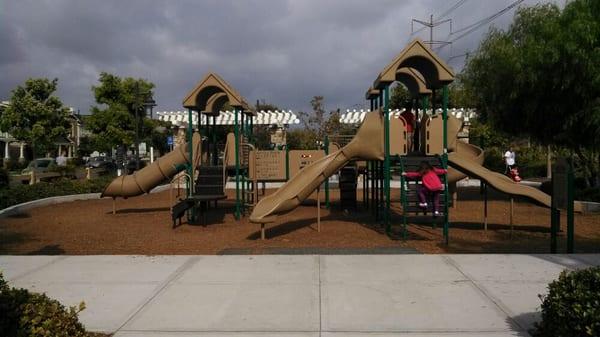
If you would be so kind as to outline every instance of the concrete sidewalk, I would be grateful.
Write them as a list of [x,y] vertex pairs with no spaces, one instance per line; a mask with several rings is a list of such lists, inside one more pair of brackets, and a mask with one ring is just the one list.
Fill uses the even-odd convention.
[[79,315],[87,328],[94,331],[116,332],[115,337],[166,336],[369,336],[528,336],[527,331],[538,317],[539,300],[537,295],[545,292],[546,286],[564,269],[574,269],[600,264],[600,255],[412,255],[292,256],[288,255],[252,256],[0,256],[0,267],[11,285],[45,293],[70,306],[85,300],[87,308]]

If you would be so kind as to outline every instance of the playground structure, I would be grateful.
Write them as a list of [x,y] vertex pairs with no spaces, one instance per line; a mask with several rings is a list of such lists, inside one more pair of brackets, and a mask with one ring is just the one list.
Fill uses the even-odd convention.
[[[449,230],[448,210],[452,185],[469,175],[512,197],[517,196],[526,198],[552,210],[552,233],[556,232],[559,212],[553,198],[537,189],[515,183],[508,177],[483,168],[483,150],[475,146],[456,140],[461,127],[458,119],[448,117],[448,86],[454,79],[453,71],[419,40],[415,40],[397,55],[378,76],[365,95],[371,107],[355,137],[348,145],[307,167],[273,194],[261,200],[255,207],[249,221],[261,224],[261,237],[264,237],[265,224],[276,222],[276,216],[290,211],[296,207],[333,174],[339,171],[351,160],[367,160],[367,165],[363,182],[363,199],[367,207],[371,206],[377,219],[381,221],[387,232],[391,229],[390,213],[391,203],[391,176],[394,171],[401,173],[414,168],[423,160],[449,170],[443,177],[443,211],[438,220],[430,216],[432,222],[442,221],[444,242],[448,244]],[[408,153],[406,145],[406,121],[401,117],[391,117],[389,106],[390,85],[397,81],[401,83],[410,91],[415,103],[421,103],[423,112],[429,110],[429,98],[434,103],[436,91],[442,89],[442,103],[441,114],[416,116],[421,121],[420,142],[414,153]],[[401,177],[401,198],[403,213],[403,233],[405,238],[407,221],[423,210],[416,206],[415,184],[407,181]],[[573,203],[571,192],[566,203],[568,223],[568,245],[572,251]],[[432,112],[437,110],[432,106]]]
[[[186,142],[174,148],[174,150],[150,165],[129,175],[118,177],[105,188],[101,197],[113,197],[113,213],[117,212],[114,200],[119,197],[126,198],[149,193],[151,189],[168,179],[173,187],[185,186],[185,197],[171,206],[173,225],[187,212],[189,221],[196,221],[206,210],[210,206],[210,202],[225,199],[224,190],[228,177],[234,177],[236,186],[235,214],[237,219],[251,209],[258,200],[258,183],[263,183],[286,181],[304,167],[324,156],[327,151],[319,150],[290,150],[287,146],[278,150],[257,150],[253,144],[253,128],[255,120],[258,124],[267,124],[273,120],[271,112],[258,114],[251,111],[244,99],[233,88],[217,75],[207,74],[190,92],[185,99],[183,105],[188,108]],[[217,138],[216,126],[233,126],[233,131],[227,135],[225,142]],[[288,122],[299,122],[291,112],[284,112],[282,120]],[[226,104],[233,108],[232,112],[222,111]],[[193,132],[195,123],[199,132]],[[189,140],[192,134],[194,141]]]
[[[300,151],[292,155],[289,149],[271,151],[257,150],[253,144],[253,128],[256,115],[241,96],[216,74],[208,74],[185,98],[183,104],[188,110],[188,122],[187,143],[148,168],[135,173],[132,177],[119,177],[105,189],[103,196],[126,197],[144,193],[163,180],[186,168],[186,197],[173,207],[173,221],[187,212],[189,221],[197,219],[197,214],[202,213],[210,202],[226,198],[224,190],[228,173],[235,178],[235,219],[251,211],[250,221],[261,225],[261,237],[264,238],[265,224],[276,222],[277,216],[293,210],[315,191],[319,192],[323,183],[328,203],[328,182],[331,175],[340,173],[340,189],[344,170],[350,162],[363,174],[363,201],[389,234],[391,230],[391,174],[400,174],[403,236],[407,234],[406,227],[408,222],[418,218],[443,225],[444,242],[448,244],[449,228],[448,210],[456,182],[468,176],[479,178],[484,183],[510,196],[522,196],[552,210],[552,228],[556,227],[558,208],[550,196],[532,187],[516,184],[507,177],[483,168],[483,150],[457,139],[462,126],[459,120],[448,115],[448,86],[454,79],[453,71],[419,40],[415,40],[397,55],[378,75],[365,95],[371,106],[355,136],[349,143],[342,147],[326,139],[324,150]],[[440,216],[435,217],[416,206],[416,189],[418,182],[407,181],[400,173],[415,169],[422,160],[449,171],[443,176],[442,209]],[[415,104],[421,105],[423,114],[417,113],[419,140],[412,152],[407,149],[406,121],[401,116],[393,115],[389,109],[390,87],[395,82],[401,82],[409,91]],[[226,104],[232,108],[234,132],[228,135],[223,158],[219,158],[219,150],[215,131],[216,121]],[[274,193],[258,200],[258,181],[280,181],[286,183]],[[194,112],[199,113],[198,127],[203,140],[192,141]],[[436,95],[441,89],[442,95],[441,113],[426,115],[425,110],[438,111],[434,105]],[[568,217],[568,227],[572,227],[573,200],[571,195]],[[358,174],[352,173],[350,183],[355,185]],[[202,127],[203,114],[206,124]]]

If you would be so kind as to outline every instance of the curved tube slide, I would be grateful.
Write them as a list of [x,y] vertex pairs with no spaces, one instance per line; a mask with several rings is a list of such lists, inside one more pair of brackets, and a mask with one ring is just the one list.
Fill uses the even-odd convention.
[[[159,158],[150,165],[129,175],[125,175],[115,178],[102,192],[101,197],[113,197],[111,198],[121,197],[125,198],[139,195],[150,192],[156,186],[166,179],[170,178],[179,172],[177,168],[178,165],[188,163],[189,151],[187,143],[178,146],[172,151],[164,156]],[[192,140],[194,152],[194,164],[197,168],[200,158],[200,135],[195,133]]]
[[383,120],[380,111],[371,111],[367,116],[351,142],[339,150],[305,167],[274,193],[260,200],[254,208],[250,218],[251,222],[259,223],[264,222],[267,217],[291,211],[299,205],[328,178],[339,170],[351,160],[359,159],[366,160],[384,160],[383,137]]

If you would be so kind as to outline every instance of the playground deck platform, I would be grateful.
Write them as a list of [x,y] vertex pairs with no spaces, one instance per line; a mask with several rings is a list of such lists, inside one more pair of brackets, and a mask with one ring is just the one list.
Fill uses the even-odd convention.
[[539,317],[539,294],[543,294],[548,283],[557,278],[561,270],[600,265],[600,254],[574,255],[313,255],[161,256],[0,256],[0,266],[11,285],[45,293],[71,306],[85,300],[87,307],[79,316],[89,330],[115,333],[114,337],[157,336],[460,336],[528,336],[527,331]]

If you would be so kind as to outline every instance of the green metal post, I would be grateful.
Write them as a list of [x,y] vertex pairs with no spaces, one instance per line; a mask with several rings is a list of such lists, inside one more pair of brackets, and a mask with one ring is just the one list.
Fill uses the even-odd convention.
[[289,148],[287,144],[285,146],[285,169],[286,181],[289,181],[290,177],[289,170]]
[[193,178],[194,174],[193,161],[193,128],[192,123],[193,113],[191,108],[188,108],[188,128],[187,137],[188,149],[189,159],[187,167],[188,175],[192,178],[189,181],[189,185],[187,191],[187,195],[189,196],[193,194]]
[[217,137],[216,126],[216,116],[213,116],[212,120],[213,122],[213,132],[212,136],[214,149],[213,150],[213,163],[215,166],[218,165],[218,160],[219,154],[217,146],[217,140],[216,135]]
[[571,157],[568,164],[567,187],[567,236],[567,253],[574,254],[574,181],[573,162]]
[[239,136],[238,115],[238,110],[234,108],[234,134],[235,142],[234,146],[235,154],[235,172],[236,192],[235,215],[234,213],[236,219],[239,220],[241,216],[240,200],[239,177],[240,172],[239,153],[239,142],[240,134]]
[[[187,197],[193,196],[194,188],[194,183],[193,150],[193,126],[192,124],[193,112],[191,108],[188,108],[188,130],[187,134],[188,150],[189,159],[187,167],[187,172],[190,178],[186,184],[187,190]],[[189,223],[195,219],[195,211],[193,206],[187,214],[187,219]]]
[[374,191],[373,189],[374,195],[373,200],[374,200],[373,204],[373,208],[375,215],[376,220],[378,221],[379,219],[379,160],[375,160],[373,163],[374,167],[374,172],[373,170],[374,178]]
[[560,226],[560,212],[557,208],[553,206],[551,209],[551,245],[550,250],[552,254],[558,253],[557,252],[557,240],[558,230]]
[[391,204],[390,196],[391,198],[390,183],[391,176],[390,171],[390,152],[389,107],[389,86],[385,86],[383,90],[384,123],[384,151],[385,155],[384,160],[384,196],[385,200],[384,219],[384,225],[386,229],[386,232],[390,233],[391,227],[390,216]]
[[[330,199],[329,182],[329,178],[325,178],[325,203],[326,209],[330,209]],[[329,155],[329,139],[327,135],[325,135],[324,144],[324,151],[326,156]]]
[[422,104],[423,116],[427,115],[426,114],[426,110],[428,109],[429,105],[428,100],[428,96],[423,96],[422,100]]
[[374,213],[376,208],[377,208],[377,199],[375,196],[376,187],[375,186],[376,177],[375,174],[377,171],[375,167],[375,163],[377,163],[373,160],[371,160],[371,173],[370,171],[371,187],[371,213]]
[[[245,188],[246,182],[244,168],[241,172],[241,181],[242,199],[240,207],[241,207],[242,212],[245,212],[246,202],[246,197]],[[241,117],[241,121],[240,125],[241,127],[242,143],[246,140],[245,119],[245,115],[242,110]],[[244,154],[246,149],[242,148],[242,154]],[[244,161],[247,158],[243,158]]]
[[[401,200],[403,211],[403,239],[407,239],[408,235],[407,230],[407,209],[408,205],[407,200],[407,190],[408,184],[405,176],[401,174]],[[402,173],[405,172],[404,161],[402,157],[400,157],[401,171]]]
[[[448,86],[444,84],[443,88],[442,107],[443,131],[443,145],[442,164],[444,169],[448,169],[448,138],[447,123],[448,115],[447,117],[448,109]],[[447,245],[449,241],[449,218],[448,213],[449,209],[448,205],[449,201],[448,194],[448,189],[447,174],[444,174],[444,227],[443,231],[445,243]]]

